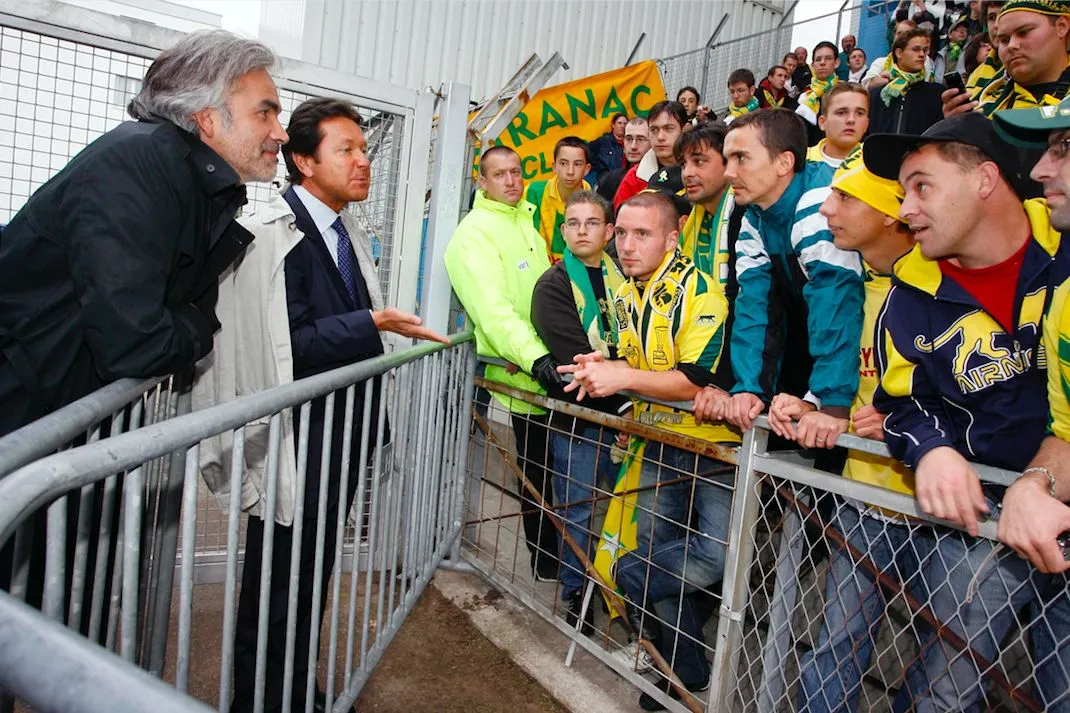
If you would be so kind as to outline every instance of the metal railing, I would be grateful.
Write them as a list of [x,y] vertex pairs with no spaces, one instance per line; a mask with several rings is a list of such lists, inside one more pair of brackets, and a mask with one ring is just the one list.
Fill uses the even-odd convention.
[[[347,709],[419,596],[439,561],[452,549],[459,534],[468,421],[474,359],[470,333],[453,336],[453,346],[425,345],[369,360],[55,454],[26,465],[0,481],[0,545],[34,519],[45,534],[43,572],[26,543],[15,542],[16,566],[24,586],[12,590],[18,596],[40,575],[44,613],[118,653],[128,663],[138,662],[159,637],[172,649],[170,678],[180,692],[189,691],[195,676],[208,676],[219,692],[215,707],[227,711],[235,688],[230,679],[237,657],[235,634],[243,607],[237,600],[238,578],[248,588],[252,571],[239,572],[238,544],[243,484],[259,476],[252,464],[263,463],[263,561],[272,562],[273,545],[290,547],[289,565],[259,568],[259,603],[243,610],[256,621],[252,650],[243,654],[255,661],[254,710],[260,710],[273,687],[281,684],[284,708],[299,700],[312,710],[315,676],[293,687],[290,675],[307,663],[314,671],[321,647],[327,666],[326,706]],[[208,625],[220,649],[218,676],[199,667],[192,656],[192,627],[206,625],[194,615],[194,546],[200,521],[196,506],[202,442],[225,433],[231,437],[224,593],[216,625]],[[151,519],[144,493],[154,462],[183,457],[181,496],[184,517],[171,523],[172,543],[181,538],[183,556],[178,569],[177,635],[168,642],[167,626],[155,630],[147,613],[159,597],[158,609],[170,616],[170,587],[145,589],[143,561],[146,528]],[[66,495],[100,485],[118,501],[113,511],[95,513],[106,533],[79,529],[69,533]],[[286,681],[268,680],[269,613],[267,593],[273,576],[286,583],[287,609],[272,646],[285,645]],[[312,626],[306,662],[294,660],[302,652],[295,641],[298,620],[323,618],[328,590],[330,629],[321,643],[318,626]],[[307,609],[297,605],[311,583],[298,575],[303,536],[315,552],[315,579]],[[286,491],[294,495],[293,525],[275,525],[276,504]],[[341,576],[344,537],[355,537],[358,551],[350,577]],[[285,446],[297,449],[296,481],[286,480],[281,455]],[[43,659],[27,656],[14,663],[13,676],[27,676],[26,667],[47,667]],[[313,442],[321,443],[322,460],[305,465]],[[347,496],[345,509],[329,503],[329,482],[338,485],[335,503]],[[320,488],[304,497],[305,481],[318,472]],[[351,503],[363,504],[353,510],[354,529],[345,528]],[[84,604],[94,612],[88,625],[80,617]],[[321,414],[322,426],[309,427],[315,414]]]
[[[1026,561],[995,543],[997,521],[985,520],[976,539],[924,515],[911,496],[814,468],[811,452],[767,450],[769,422],[761,416],[736,451],[636,422],[477,379],[494,397],[477,416],[470,453],[462,557],[490,582],[518,599],[572,638],[563,662],[569,666],[576,647],[582,648],[672,711],[902,710],[902,705],[945,705],[954,710],[980,704],[995,710],[1063,710],[1069,705],[1070,661],[1070,629],[1062,615],[1070,609],[1068,578],[1039,576]],[[622,506],[640,522],[672,525],[685,554],[675,565],[659,550],[631,552],[628,576],[598,564],[604,549],[617,549],[612,520]],[[643,439],[657,480],[628,481],[623,470],[608,482],[578,468],[600,470],[613,447],[606,431],[629,433],[632,447]],[[538,570],[539,557],[556,558],[579,573],[584,593],[580,616],[569,615],[568,586]],[[722,533],[704,523],[699,490],[719,487],[732,494]],[[845,434],[836,443],[855,457],[889,456],[884,444]],[[700,545],[723,548],[719,587],[698,568],[704,555]],[[685,517],[666,516],[657,500],[670,487],[684,488]],[[709,663],[709,683],[683,679],[687,657],[699,650]],[[975,465],[986,487],[1008,486],[1018,474]],[[682,465],[657,443],[690,454]],[[587,426],[561,426],[561,416],[579,416]],[[553,441],[570,445],[534,451],[530,445]],[[706,625],[696,628],[684,619],[697,611]],[[699,458],[701,453],[727,465],[727,472]],[[634,629],[652,623],[653,641]],[[551,413],[522,413],[533,405]],[[634,577],[636,564],[646,568],[645,576]],[[653,664],[654,674],[636,671]]]

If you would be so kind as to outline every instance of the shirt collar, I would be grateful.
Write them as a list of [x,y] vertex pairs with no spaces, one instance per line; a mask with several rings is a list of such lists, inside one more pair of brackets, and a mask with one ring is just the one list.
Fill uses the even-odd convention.
[[312,194],[307,189],[300,185],[294,185],[293,188],[301,202],[305,207],[310,217],[322,236],[329,229],[333,229],[333,225],[341,214],[335,212]]

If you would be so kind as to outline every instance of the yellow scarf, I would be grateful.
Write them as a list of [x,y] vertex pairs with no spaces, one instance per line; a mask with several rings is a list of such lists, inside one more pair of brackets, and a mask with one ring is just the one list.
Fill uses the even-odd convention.
[[820,100],[823,95],[839,82],[838,76],[832,75],[824,80],[813,79],[808,90],[801,95],[799,102],[809,108],[816,116],[820,111]]
[[[1000,110],[1018,108],[1029,108],[1059,104],[1063,97],[1055,97],[1049,94],[1043,96],[1038,99],[1025,88],[1015,82],[1009,75],[1005,68],[980,90],[976,98],[978,102],[980,111],[987,117]],[[1067,63],[1070,65],[1070,56]]]
[[755,95],[744,107],[738,107],[732,104],[728,107],[729,114],[733,117],[738,117],[751,112],[757,111],[759,108],[759,103],[757,98]]
[[734,193],[729,187],[720,200],[716,213],[711,215],[700,205],[694,206],[680,235],[679,244],[681,253],[692,259],[699,270],[715,278],[722,287],[727,283],[729,259],[728,242],[728,222],[734,207]]

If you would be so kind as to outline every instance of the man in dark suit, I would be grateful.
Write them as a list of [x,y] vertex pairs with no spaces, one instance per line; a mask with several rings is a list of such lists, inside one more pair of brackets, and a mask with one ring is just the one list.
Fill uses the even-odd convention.
[[[366,199],[370,184],[370,166],[358,111],[346,101],[315,98],[296,108],[290,122],[291,141],[284,155],[291,184],[260,218],[245,223],[262,240],[284,240],[296,231],[302,235],[285,256],[284,271],[293,378],[299,379],[382,354],[381,330],[409,337],[448,341],[422,325],[419,318],[395,308],[384,308],[368,238],[344,209],[348,203]],[[347,406],[344,389],[336,393],[332,423],[325,424],[325,398],[315,399],[310,408],[306,475],[296,593],[289,590],[293,527],[277,509],[248,519],[245,562],[235,636],[234,697],[231,713],[253,710],[261,564],[263,560],[264,517],[276,517],[269,599],[265,711],[282,711],[287,611],[291,596],[297,596],[296,641],[293,666],[291,711],[305,711],[307,677],[315,675],[315,657],[309,666],[312,632],[320,631],[327,597],[327,585],[335,558],[338,510],[344,496],[344,513],[351,509],[361,466],[359,457],[365,385],[358,384],[354,393],[350,466],[344,474],[341,462]],[[372,389],[372,422],[368,452],[374,451],[381,386],[377,378]],[[314,603],[316,541],[324,542],[319,601]],[[330,432],[331,454],[325,482],[320,478],[325,426]],[[321,490],[325,489],[326,519],[317,527]],[[323,710],[326,697],[316,690],[313,710]],[[300,412],[294,409],[294,432],[300,431]],[[293,485],[280,474],[279,490]],[[389,441],[388,427],[382,440]]]

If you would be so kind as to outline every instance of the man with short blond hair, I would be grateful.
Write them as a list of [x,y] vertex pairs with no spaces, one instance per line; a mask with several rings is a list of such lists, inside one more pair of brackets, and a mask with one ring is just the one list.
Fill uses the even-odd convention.
[[824,162],[834,169],[838,168],[845,157],[857,148],[869,127],[870,98],[865,89],[857,84],[842,82],[835,86],[822,98],[821,111],[818,120],[818,127],[825,132],[825,138],[807,150],[807,160]]
[[[690,259],[678,252],[677,211],[668,197],[652,190],[635,196],[620,206],[615,227],[617,248],[627,281],[618,289],[615,305],[621,360],[607,360],[598,352],[579,357],[577,364],[560,368],[573,374],[574,382],[565,388],[585,396],[607,397],[628,389],[642,397],[668,401],[691,400],[702,387],[710,386],[721,355],[728,305],[712,278],[698,270]],[[637,548],[618,562],[617,581],[628,597],[628,618],[641,638],[655,641],[685,686],[691,691],[705,690],[711,671],[705,653],[701,619],[680,612],[687,593],[707,587],[722,576],[730,508],[732,476],[708,476],[718,466],[714,460],[674,446],[651,442],[646,445],[636,505]],[[699,424],[688,411],[640,400],[636,402],[636,420],[677,433],[716,442],[739,439],[739,432],[724,424]],[[645,693],[639,701],[643,710],[662,710],[661,704]],[[689,522],[694,511],[694,532],[681,535],[679,528]],[[671,623],[671,629],[659,625],[657,619]],[[681,483],[680,474],[694,476]],[[648,613],[656,605],[660,616]]]

